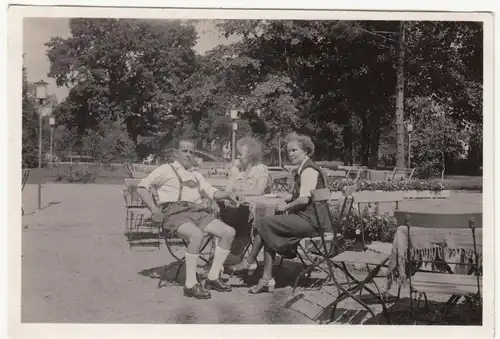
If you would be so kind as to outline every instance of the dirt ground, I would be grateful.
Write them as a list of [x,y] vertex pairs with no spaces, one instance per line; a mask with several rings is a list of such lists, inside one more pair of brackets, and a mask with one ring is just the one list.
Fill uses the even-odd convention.
[[[231,293],[212,293],[212,299],[202,301],[184,298],[181,287],[169,284],[157,290],[157,279],[151,278],[147,272],[171,263],[173,259],[164,247],[157,249],[134,248],[130,250],[124,234],[125,222],[125,209],[121,185],[110,185],[46,184],[43,189],[43,209],[37,212],[36,185],[26,185],[23,194],[23,205],[25,212],[22,223],[22,322],[90,323],[193,323],[304,324],[313,322],[303,310],[289,309],[282,307],[292,298],[290,284],[297,273],[297,267],[290,262],[282,268],[277,280],[278,288],[273,294],[249,295],[247,286],[238,278],[233,278],[229,281],[234,287]],[[451,196],[460,204],[480,204],[481,194],[468,193]]]

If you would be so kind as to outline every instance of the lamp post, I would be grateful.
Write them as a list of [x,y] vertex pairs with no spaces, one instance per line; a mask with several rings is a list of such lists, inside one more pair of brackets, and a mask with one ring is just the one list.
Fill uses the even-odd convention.
[[411,168],[411,137],[413,130],[413,125],[411,122],[407,124],[408,138],[409,139],[408,146],[408,168]]
[[50,116],[49,120],[50,128],[50,167],[52,167],[53,163],[53,130],[55,123],[55,118],[56,117]]
[[[36,99],[38,100],[39,108],[39,133],[38,156],[38,162],[39,174],[41,177],[42,159],[42,126],[43,122],[42,117],[42,109],[44,101],[47,97],[47,85],[49,84],[42,80],[34,83],[36,91]],[[38,209],[41,210],[41,180],[38,184]]]
[[237,109],[231,109],[230,115],[232,123],[232,161],[234,162],[236,155],[236,138],[237,124],[236,120],[238,119],[238,113],[239,113]]
[[281,139],[281,128],[278,133],[278,148],[279,164],[280,169],[282,166],[282,157],[281,150],[282,152]]

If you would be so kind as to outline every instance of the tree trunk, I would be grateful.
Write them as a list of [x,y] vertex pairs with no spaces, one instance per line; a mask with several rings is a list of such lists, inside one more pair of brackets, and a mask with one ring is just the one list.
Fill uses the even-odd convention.
[[345,126],[344,124],[343,133],[344,153],[344,158],[343,160],[344,166],[348,166],[352,164],[352,142],[351,131],[351,127],[349,123],[348,122]]
[[[368,120],[366,116],[365,115],[362,119],[361,145],[361,165],[363,166],[367,166],[368,164],[369,155],[370,147],[370,126]],[[365,114],[369,114],[367,111]]]
[[368,167],[374,169],[377,167],[378,161],[379,142],[380,136],[380,118],[381,118],[379,114],[373,114],[371,125],[370,146],[370,153],[368,163]]
[[401,168],[405,168],[405,150],[404,139],[405,135],[404,124],[404,70],[405,48],[405,28],[403,20],[400,24],[399,45],[397,65],[397,78],[396,101],[396,131],[397,141],[396,164],[397,167]]

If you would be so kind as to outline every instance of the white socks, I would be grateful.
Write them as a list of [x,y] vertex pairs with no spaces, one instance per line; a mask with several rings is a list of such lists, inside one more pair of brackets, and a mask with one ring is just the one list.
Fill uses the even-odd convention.
[[229,250],[224,249],[218,246],[217,246],[215,250],[215,252],[212,265],[210,270],[208,274],[208,279],[211,280],[215,280],[219,278],[223,265],[229,253]]
[[196,272],[197,274],[197,263],[199,255],[197,254],[191,254],[186,252],[185,254],[186,276],[185,284],[186,288],[191,288],[196,284],[198,284]]

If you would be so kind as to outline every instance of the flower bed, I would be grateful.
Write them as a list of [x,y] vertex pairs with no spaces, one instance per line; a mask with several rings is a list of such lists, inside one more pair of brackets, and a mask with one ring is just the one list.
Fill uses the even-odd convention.
[[[357,209],[353,208],[349,214],[347,219],[344,223],[344,226],[348,228],[345,233],[346,238],[361,241],[362,237],[362,228],[364,231],[365,242],[377,241],[388,242],[392,242],[398,225],[395,217],[388,214],[380,214],[378,206],[375,205],[371,207],[367,206],[361,210],[361,214],[358,213]],[[332,213],[335,223],[337,223],[338,213],[338,207],[332,209]]]
[[328,186],[331,191],[340,191],[347,186],[357,185],[357,190],[360,191],[428,191],[439,192],[445,190],[445,186],[438,181],[432,180],[427,181],[414,179],[414,180],[379,181],[359,180],[355,181],[351,179],[346,179],[340,180],[333,178],[328,178]]

